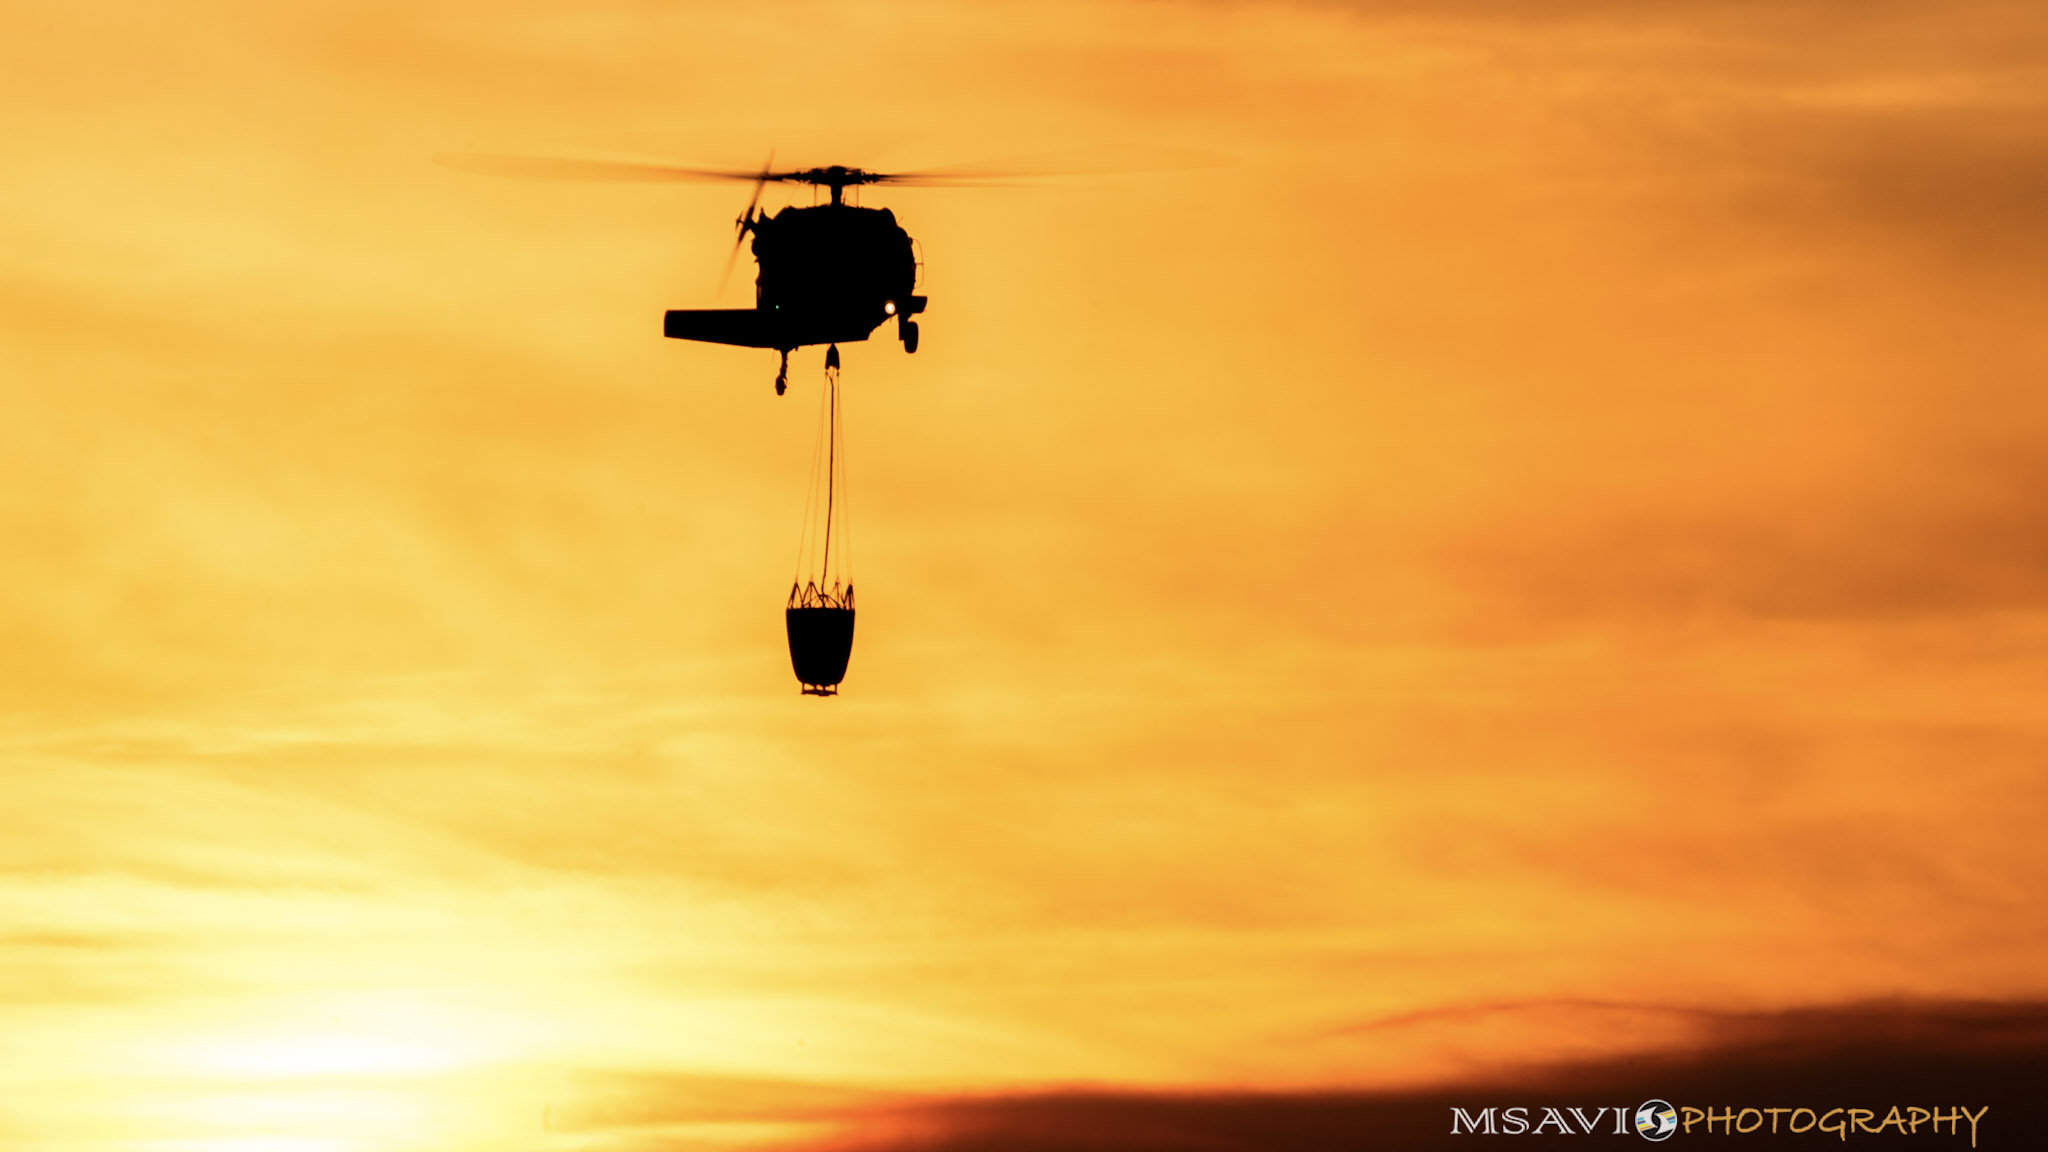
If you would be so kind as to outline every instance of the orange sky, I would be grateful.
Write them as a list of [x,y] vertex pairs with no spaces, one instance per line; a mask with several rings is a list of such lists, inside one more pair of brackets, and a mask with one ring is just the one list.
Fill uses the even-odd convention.
[[[1376,1086],[1689,1043],[1699,1015],[1901,998],[1998,1002],[2048,996],[2041,758],[2048,747],[2048,399],[2043,399],[2048,20],[2024,5],[1660,4],[1293,4],[84,4],[23,0],[0,47],[0,656],[0,1140],[14,1148],[204,1152],[647,1148],[801,1142],[846,1093],[1048,1086]],[[821,382],[814,348],[776,399],[773,354],[662,341],[660,311],[745,301],[748,276],[717,286],[743,189],[496,181],[431,164],[448,149],[589,154],[582,137],[645,130],[683,162],[934,166],[1084,146],[1206,148],[1231,167],[982,190],[870,190],[922,242],[931,304],[916,357],[884,339],[844,349],[861,627],[843,697],[799,697],[780,634]]]

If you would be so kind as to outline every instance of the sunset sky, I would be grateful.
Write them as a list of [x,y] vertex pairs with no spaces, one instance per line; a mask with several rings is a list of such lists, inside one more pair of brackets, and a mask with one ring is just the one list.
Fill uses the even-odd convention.
[[[9,0],[0,94],[0,1146],[32,1152],[373,1152],[795,1148],[861,1138],[905,1102],[1047,1091],[1396,1091],[1572,1061],[1687,1051],[1729,1018],[1876,1003],[2037,1005],[2048,988],[2048,15],[2035,5],[1602,0],[1343,3],[108,3]],[[781,632],[822,388],[822,350],[800,351],[778,400],[773,353],[662,340],[663,309],[746,305],[752,268],[718,283],[746,187],[495,179],[434,164],[449,150],[602,157],[629,146],[684,164],[920,168],[1064,152],[1215,155],[1217,167],[1051,178],[986,189],[867,189],[921,242],[930,306],[915,357],[887,338],[842,348],[860,631],[840,698],[800,697]]]

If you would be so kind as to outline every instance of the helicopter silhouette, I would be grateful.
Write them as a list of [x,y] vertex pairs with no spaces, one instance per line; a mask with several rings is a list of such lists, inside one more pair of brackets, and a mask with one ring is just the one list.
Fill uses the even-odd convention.
[[[896,320],[896,336],[910,354],[917,350],[921,333],[914,317],[925,310],[928,298],[915,292],[921,267],[915,244],[889,208],[867,208],[848,202],[845,190],[871,184],[982,186],[1013,173],[964,171],[882,172],[840,165],[776,171],[771,158],[759,171],[701,168],[658,163],[445,152],[434,158],[444,166],[499,175],[622,181],[742,181],[754,184],[753,196],[735,223],[738,234],[725,268],[728,279],[740,248],[750,235],[758,267],[755,307],[743,309],[683,309],[666,311],[662,331],[669,338],[777,350],[782,354],[775,392],[786,391],[789,352],[804,346],[829,345],[828,364],[836,368],[838,343],[865,341],[888,320]],[[772,214],[759,210],[760,194],[767,183],[805,184],[829,190],[828,203],[785,207]]]
[[[662,330],[668,338],[780,351],[776,394],[786,390],[789,352],[804,346],[828,345],[827,366],[838,367],[837,344],[864,341],[892,318],[905,352],[916,353],[921,333],[915,317],[927,309],[927,296],[916,294],[922,267],[916,244],[889,208],[868,208],[847,202],[847,190],[868,185],[973,186],[1050,176],[1205,167],[1229,161],[1211,154],[1156,149],[1118,150],[1106,156],[1101,150],[1079,150],[1023,159],[1003,168],[961,167],[885,172],[841,165],[775,171],[772,154],[759,171],[692,167],[664,163],[445,152],[434,159],[447,167],[490,174],[558,179],[645,182],[733,181],[753,184],[753,196],[735,223],[737,235],[726,265],[727,278],[749,234],[758,268],[754,308],[668,310]],[[767,183],[803,184],[829,190],[828,203],[785,207],[771,215],[758,209],[762,191]]]
[[[916,353],[921,333],[914,317],[925,310],[928,298],[915,294],[919,266],[913,241],[889,208],[866,208],[845,202],[846,187],[905,180],[905,176],[836,165],[784,172],[763,171],[756,176],[755,196],[736,222],[735,250],[750,233],[758,269],[755,308],[670,310],[664,316],[665,337],[780,351],[783,361],[775,384],[778,395],[786,389],[788,353],[795,348],[820,344],[832,346],[835,363],[837,343],[866,341],[876,329],[893,318],[905,353]],[[770,181],[801,183],[829,189],[827,204],[784,208],[772,215],[757,210],[760,188]]]

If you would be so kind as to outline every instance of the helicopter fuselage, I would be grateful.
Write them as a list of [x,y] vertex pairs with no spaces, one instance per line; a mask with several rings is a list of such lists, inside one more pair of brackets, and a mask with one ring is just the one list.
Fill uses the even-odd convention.
[[916,350],[917,330],[913,316],[924,310],[926,299],[915,294],[919,270],[912,241],[888,208],[866,208],[837,202],[809,207],[787,207],[774,214],[742,218],[742,227],[753,233],[752,252],[758,264],[754,309],[671,310],[665,314],[664,335],[673,338],[788,351],[801,346],[864,341],[884,323],[894,318],[907,351]]

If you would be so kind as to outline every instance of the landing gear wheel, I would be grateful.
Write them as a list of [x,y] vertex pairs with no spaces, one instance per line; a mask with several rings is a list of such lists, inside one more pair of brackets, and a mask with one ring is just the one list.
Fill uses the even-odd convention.
[[776,394],[780,396],[786,393],[788,366],[788,350],[781,350],[781,362],[774,385]]
[[913,354],[918,350],[919,342],[919,326],[915,321],[907,319],[899,322],[899,332],[906,354]]

